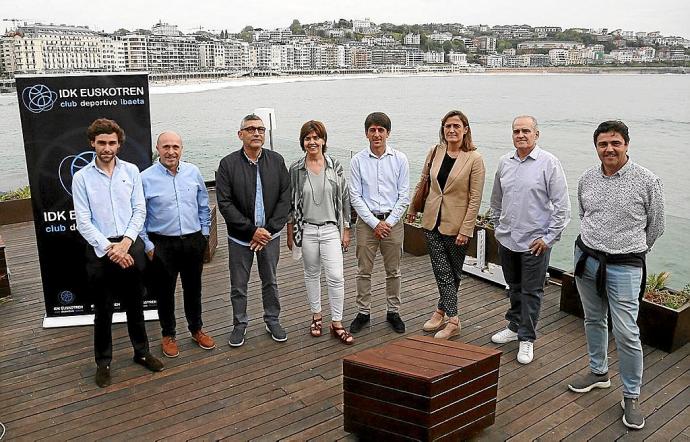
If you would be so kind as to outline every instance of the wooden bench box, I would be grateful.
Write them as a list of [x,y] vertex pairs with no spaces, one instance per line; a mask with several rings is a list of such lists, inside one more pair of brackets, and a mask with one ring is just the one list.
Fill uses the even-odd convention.
[[460,440],[494,423],[500,359],[500,351],[452,341],[436,340],[432,337],[414,336],[345,357],[343,361],[344,415],[344,430],[356,434],[362,439],[435,441],[440,440]]

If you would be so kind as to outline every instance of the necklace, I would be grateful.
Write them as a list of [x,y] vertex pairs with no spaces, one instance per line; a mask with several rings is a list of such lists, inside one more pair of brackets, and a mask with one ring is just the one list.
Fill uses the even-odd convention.
[[323,176],[323,181],[322,192],[320,201],[316,201],[314,189],[310,176],[312,172],[307,168],[307,180],[311,189],[311,195],[314,205],[319,206],[322,204],[325,197],[326,174],[325,162],[322,170]]

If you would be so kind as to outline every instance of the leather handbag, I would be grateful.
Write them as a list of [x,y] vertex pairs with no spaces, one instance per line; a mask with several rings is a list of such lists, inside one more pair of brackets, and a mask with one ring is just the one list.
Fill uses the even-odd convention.
[[430,176],[430,170],[437,150],[439,146],[436,145],[430,156],[430,157],[423,170],[420,182],[414,195],[411,202],[411,209],[419,213],[424,211],[425,202],[429,194],[431,181]]

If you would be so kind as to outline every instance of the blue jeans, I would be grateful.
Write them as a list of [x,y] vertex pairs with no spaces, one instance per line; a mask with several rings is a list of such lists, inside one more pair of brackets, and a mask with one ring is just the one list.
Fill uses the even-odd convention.
[[[597,293],[595,276],[599,265],[596,259],[588,258],[586,262],[583,277],[576,277],[576,284],[582,301],[585,317],[584,321],[591,372],[601,374],[608,372],[608,363],[607,359],[608,341],[607,313],[610,308],[614,336],[616,343],[619,361],[619,371],[623,386],[623,397],[637,398],[640,393],[643,370],[643,354],[638,327],[636,322],[639,309],[639,296],[642,274],[642,269],[637,267],[607,264],[607,286],[608,302]],[[575,245],[575,263],[583,252]]]

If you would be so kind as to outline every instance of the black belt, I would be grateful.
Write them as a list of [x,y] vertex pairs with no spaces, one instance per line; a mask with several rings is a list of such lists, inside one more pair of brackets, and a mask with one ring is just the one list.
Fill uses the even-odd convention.
[[337,225],[337,223],[333,221],[327,221],[323,223],[318,223],[306,222],[305,220],[305,224],[314,225],[312,226],[322,227],[326,225]]
[[124,236],[119,236],[117,237],[112,237],[108,238],[108,241],[115,243],[115,242],[119,242],[123,240]]
[[372,211],[372,213],[377,219],[382,220],[386,220],[390,214],[392,212],[380,213],[373,213]]
[[202,231],[198,231],[189,234],[179,235],[173,236],[163,235],[153,232],[147,232],[148,238],[159,240],[174,240],[179,239],[183,240],[187,239],[192,238],[198,235]]

